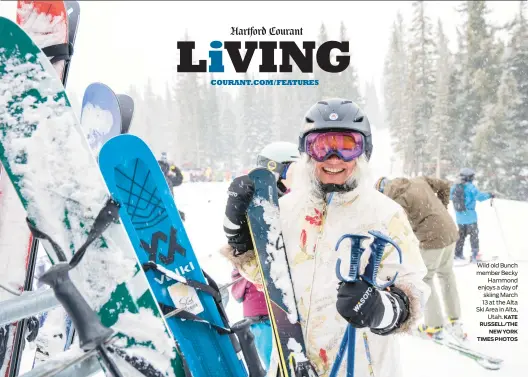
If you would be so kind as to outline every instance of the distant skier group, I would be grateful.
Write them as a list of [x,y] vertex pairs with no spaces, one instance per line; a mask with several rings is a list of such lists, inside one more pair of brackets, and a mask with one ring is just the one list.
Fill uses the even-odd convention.
[[[350,324],[360,333],[355,345],[353,366],[356,375],[402,376],[399,364],[397,333],[414,333],[428,338],[443,339],[445,331],[462,341],[468,336],[462,328],[460,303],[453,267],[455,260],[463,260],[464,239],[470,235],[472,252],[470,262],[480,261],[475,203],[495,196],[490,193],[480,193],[473,183],[475,173],[468,168],[461,169],[459,181],[452,185],[448,181],[429,177],[378,179],[374,188],[366,182],[369,161],[373,148],[370,125],[366,114],[352,101],[336,98],[317,102],[308,110],[298,144],[277,141],[266,146],[257,158],[257,165],[273,171],[277,181],[282,231],[301,323],[306,339],[307,355],[320,377],[329,375],[338,351],[338,343]],[[228,244],[220,251],[234,266],[233,278],[245,278],[232,287],[232,293],[239,302],[244,302],[244,316],[258,318],[255,325],[257,347],[266,368],[278,368],[272,339],[270,321],[265,310],[262,278],[256,266],[255,249],[249,229],[246,213],[254,194],[254,185],[248,175],[235,178],[229,186],[224,225]],[[398,274],[395,283],[382,291],[363,280],[351,283],[338,281],[334,270],[339,253],[333,250],[340,237],[348,233],[365,234],[370,230],[380,231],[395,240],[404,254],[401,265],[394,250],[386,251],[378,275],[388,281]],[[438,293],[433,283],[434,275],[439,276],[443,297]],[[447,208],[451,199],[456,213],[456,226]],[[447,321],[441,316],[441,296],[447,312]],[[424,323],[418,326],[418,321],[423,315]],[[343,369],[337,376],[347,375]]]

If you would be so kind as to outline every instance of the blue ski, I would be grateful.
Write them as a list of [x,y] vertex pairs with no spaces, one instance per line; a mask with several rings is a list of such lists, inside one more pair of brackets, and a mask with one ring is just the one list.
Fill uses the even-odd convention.
[[247,376],[247,371],[236,353],[225,328],[213,297],[202,289],[207,283],[191,245],[166,181],[155,157],[147,145],[138,137],[128,134],[115,137],[107,142],[100,151],[99,162],[101,171],[112,196],[120,205],[120,216],[146,274],[155,296],[165,313],[179,313],[166,320],[176,339],[194,377],[238,377]]

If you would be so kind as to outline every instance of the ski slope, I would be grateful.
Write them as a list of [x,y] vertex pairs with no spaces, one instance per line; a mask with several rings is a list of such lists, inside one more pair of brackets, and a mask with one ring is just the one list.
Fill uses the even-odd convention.
[[[523,239],[523,233],[528,215],[528,202],[518,202],[495,199],[493,205],[488,201],[477,204],[479,219],[481,253],[486,257],[499,256],[498,262],[509,263],[514,261],[518,262],[519,282],[518,314],[519,318],[519,341],[498,343],[486,342],[476,342],[476,336],[489,336],[486,329],[479,326],[479,321],[487,321],[486,314],[476,313],[476,307],[482,298],[482,292],[477,290],[477,284],[484,284],[487,277],[476,276],[477,266],[455,267],[461,301],[463,320],[473,346],[479,351],[504,359],[503,369],[496,371],[485,370],[474,361],[451,350],[437,345],[428,341],[408,336],[401,336],[401,363],[405,377],[444,377],[448,376],[481,377],[520,377],[525,375],[528,368],[528,359],[525,355],[528,345],[528,284],[525,280],[528,272],[528,245]],[[219,249],[226,241],[223,231],[223,220],[229,182],[216,182],[212,183],[186,183],[174,189],[175,198],[178,208],[186,213],[185,228],[203,269],[214,278],[219,285],[230,282],[232,265],[217,253]],[[373,158],[370,163],[372,184],[380,175],[394,177],[402,172],[399,161],[391,158],[392,154],[388,131],[377,132],[373,131],[376,142]],[[232,323],[242,319],[242,306],[231,297],[226,309]],[[466,243],[465,255],[469,256],[469,239]],[[22,371],[28,371],[32,367],[26,364]]]

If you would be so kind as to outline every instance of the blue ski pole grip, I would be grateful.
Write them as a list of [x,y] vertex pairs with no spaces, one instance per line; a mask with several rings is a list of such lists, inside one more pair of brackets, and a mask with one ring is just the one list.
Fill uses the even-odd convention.
[[369,231],[368,233],[372,235],[374,239],[370,246],[371,252],[368,263],[365,269],[364,273],[361,277],[366,281],[378,289],[382,290],[394,283],[398,275],[398,271],[392,279],[392,280],[385,284],[380,286],[376,284],[376,279],[381,261],[387,244],[390,244],[395,247],[399,255],[399,263],[402,264],[402,252],[398,245],[389,237],[378,231]]
[[361,242],[365,239],[370,238],[367,236],[351,234],[344,234],[338,241],[335,248],[336,252],[338,250],[341,243],[344,239],[351,238],[351,249],[349,271],[348,277],[343,277],[340,270],[341,268],[341,259],[339,258],[337,259],[336,268],[336,275],[340,281],[349,282],[356,282],[359,278],[359,270],[360,260],[361,256],[365,249],[361,246]]

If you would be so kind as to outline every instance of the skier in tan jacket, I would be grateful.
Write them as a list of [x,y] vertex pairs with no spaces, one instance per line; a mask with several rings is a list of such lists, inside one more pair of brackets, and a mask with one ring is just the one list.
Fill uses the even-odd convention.
[[[460,302],[453,265],[456,241],[459,237],[457,227],[447,209],[449,202],[451,184],[447,181],[430,177],[419,176],[411,179],[403,178],[397,178],[390,180],[385,177],[380,178],[375,185],[377,189],[401,205],[406,212],[414,232],[420,242],[420,250],[428,271],[424,280],[429,286],[432,292],[426,305],[424,316],[425,323],[419,326],[418,330],[420,334],[441,340],[445,337],[444,329],[460,340],[464,340],[468,337],[462,327]],[[441,292],[436,289],[433,278],[438,275]],[[446,309],[447,321],[443,319],[441,301]]]
[[[403,210],[399,205],[377,191],[365,181],[370,156],[372,152],[372,138],[368,119],[354,102],[341,99],[331,99],[318,102],[310,108],[305,117],[305,127],[300,136],[299,143],[301,158],[296,162],[291,191],[279,200],[281,224],[298,311],[309,358],[320,377],[328,377],[348,324],[357,329],[354,365],[355,376],[369,376],[371,367],[376,377],[401,377],[398,333],[410,332],[421,313],[430,291],[423,280],[427,271],[420,254],[418,242]],[[403,264],[399,263],[398,252],[392,247],[387,247],[378,274],[378,284],[391,279],[398,273],[395,284],[382,291],[362,280],[354,283],[340,283],[335,273],[336,259],[350,260],[350,243],[342,242],[337,252],[336,244],[342,235],[351,233],[366,235],[369,230],[377,230],[389,236],[398,244],[403,254]],[[228,230],[228,245],[222,251],[249,281],[261,286],[262,280],[257,268],[254,250],[246,218],[246,212],[254,192],[253,184],[246,175],[235,179],[230,186],[224,228]],[[369,255],[368,245],[364,244],[366,251],[362,254],[360,270],[362,274]],[[346,354],[338,377],[346,376]],[[365,294],[366,299],[362,307],[355,312],[354,307]],[[267,376],[276,376],[273,359]],[[368,358],[367,345],[371,353]]]

